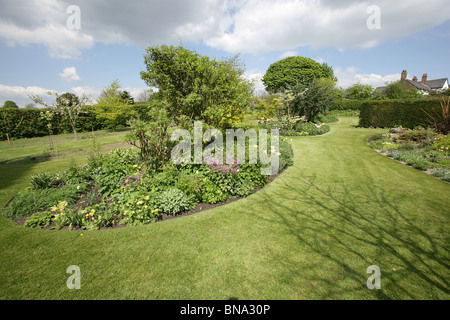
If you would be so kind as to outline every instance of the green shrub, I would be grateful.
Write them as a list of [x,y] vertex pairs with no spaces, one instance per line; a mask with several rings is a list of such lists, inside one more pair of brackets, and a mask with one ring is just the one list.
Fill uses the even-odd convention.
[[229,193],[225,191],[224,191],[209,180],[206,180],[203,185],[202,194],[202,201],[205,203],[213,204],[217,203],[224,202],[229,198]]
[[302,135],[307,135],[311,136],[316,135],[321,135],[326,133],[330,131],[331,129],[328,125],[324,124],[320,125],[310,122],[305,122],[299,121],[294,125],[294,129]]
[[369,102],[373,100],[336,100],[338,101],[333,101],[329,107],[328,106],[328,110],[332,111],[333,110],[340,110],[345,111],[347,110],[356,111],[360,110],[362,105],[366,102]]
[[103,201],[101,203],[95,204],[88,207],[79,212],[82,218],[81,223],[82,228],[89,229],[98,229],[102,227],[110,227],[114,225],[116,220],[118,217],[117,211],[113,207],[109,206]]
[[51,223],[54,216],[52,212],[46,211],[42,211],[44,212],[38,212],[33,214],[29,217],[26,220],[24,224],[25,227],[35,228],[48,226]]
[[185,193],[180,190],[176,188],[170,188],[160,194],[159,199],[159,207],[165,214],[172,215],[187,211],[193,208],[193,204]]
[[198,175],[192,174],[188,174],[184,173],[186,174],[182,174],[176,182],[175,185],[176,188],[182,191],[189,197],[193,197],[196,201],[201,201],[201,193],[203,182],[202,178]]
[[339,121],[338,117],[334,114],[322,115],[324,114],[319,114],[319,115],[315,117],[314,122],[317,123],[333,123]]
[[420,125],[426,127],[430,126],[426,119],[426,114],[424,110],[430,113],[435,113],[441,110],[440,99],[431,99],[421,98],[419,99],[397,100],[392,99],[379,101],[369,101],[362,104],[361,109],[359,125],[361,127],[378,127],[391,128],[398,125],[411,129]]

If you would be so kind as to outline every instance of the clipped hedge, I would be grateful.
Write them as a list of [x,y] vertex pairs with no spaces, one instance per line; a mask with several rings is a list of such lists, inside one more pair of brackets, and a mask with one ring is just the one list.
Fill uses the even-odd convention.
[[[35,109],[29,108],[0,108],[0,141],[7,140],[7,132],[10,138],[18,139],[23,138],[27,138],[40,137],[48,135],[47,121],[41,118],[41,112],[46,112],[50,108],[39,108]],[[95,106],[87,105],[82,108],[82,112],[79,114],[76,127],[78,132],[84,132],[93,130],[112,129],[95,116]],[[73,132],[70,124],[67,119],[56,113],[52,120],[52,130],[53,134],[69,133]],[[148,104],[134,104],[133,108],[138,116],[145,121],[148,120],[148,112],[150,108]],[[127,126],[128,119],[124,119],[120,126]]]
[[419,126],[427,127],[429,126],[428,117],[424,111],[436,116],[442,116],[442,111],[440,101],[440,99],[430,99],[422,98],[420,99],[398,99],[374,101],[367,101],[362,104],[360,111],[359,126],[362,127],[377,127],[388,128],[401,125],[405,128],[413,129],[415,127]]
[[373,100],[339,100],[337,101],[333,101],[331,105],[328,108],[329,111],[336,110],[360,110],[361,106],[365,103]]

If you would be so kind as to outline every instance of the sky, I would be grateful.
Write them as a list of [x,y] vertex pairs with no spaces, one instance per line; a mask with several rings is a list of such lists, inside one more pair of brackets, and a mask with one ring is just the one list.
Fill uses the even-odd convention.
[[338,85],[344,89],[358,82],[376,87],[399,80],[402,70],[407,70],[409,79],[427,73],[429,79],[450,78],[450,0],[374,0],[370,1],[336,0],[149,0],[0,0],[0,106],[7,100],[15,101],[21,108],[32,102],[29,96],[37,94],[50,104],[52,100],[47,91],[70,92],[80,95],[85,94],[95,100],[103,88],[118,78],[123,90],[129,91],[136,100],[147,87],[139,73],[145,69],[144,58],[146,48],[158,45],[181,45],[200,54],[219,59],[231,57],[237,54],[246,66],[245,76],[255,82],[255,92],[262,92],[264,88],[261,79],[271,64],[289,56],[303,56],[331,66],[338,80]]

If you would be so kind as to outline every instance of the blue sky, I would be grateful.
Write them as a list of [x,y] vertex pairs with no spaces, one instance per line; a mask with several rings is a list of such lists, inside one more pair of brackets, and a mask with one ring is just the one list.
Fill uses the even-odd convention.
[[[70,1],[42,0],[2,0],[0,6],[0,106],[7,100],[14,100],[21,108],[31,101],[28,94],[38,94],[47,99],[46,91],[85,93],[95,99],[101,90],[118,78],[124,90],[130,91],[136,99],[146,86],[138,73],[144,69],[145,48],[152,45],[183,43],[185,47],[218,59],[239,54],[246,66],[246,76],[255,81],[256,91],[263,90],[261,79],[270,64],[290,55],[305,56],[332,66],[338,79],[338,84],[344,88],[358,82],[378,86],[398,80],[402,70],[407,69],[409,79],[427,73],[429,79],[446,78],[450,77],[450,3],[446,0],[371,1],[295,0],[228,0],[190,1],[184,0],[164,1],[74,0]],[[67,11],[70,5],[76,5],[80,12]],[[70,30],[79,17],[80,25]]]

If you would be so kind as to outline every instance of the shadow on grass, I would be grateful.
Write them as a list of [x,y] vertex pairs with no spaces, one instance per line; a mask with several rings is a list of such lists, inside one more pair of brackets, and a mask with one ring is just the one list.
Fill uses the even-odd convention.
[[[360,186],[365,192],[358,191],[344,182],[321,186],[314,177],[299,178],[297,186],[285,184],[280,186],[276,193],[291,195],[293,186],[298,192],[294,198],[288,199],[276,196],[272,197],[265,202],[270,214],[254,213],[258,218],[283,227],[297,242],[296,248],[303,248],[319,261],[310,261],[299,266],[293,257],[279,252],[269,252],[281,269],[293,274],[299,279],[307,277],[312,286],[321,287],[321,299],[338,299],[345,296],[385,299],[405,299],[441,298],[450,294],[448,277],[450,266],[448,254],[448,238],[441,230],[446,230],[445,226],[435,226],[432,221],[424,223],[426,212],[405,212],[393,197],[380,187],[368,185]],[[366,268],[371,265],[378,265],[381,269],[382,290],[369,290],[366,286],[366,281],[370,274],[366,274]],[[305,270],[302,266],[308,269],[318,268],[322,271]],[[398,266],[396,271],[392,266]]]

